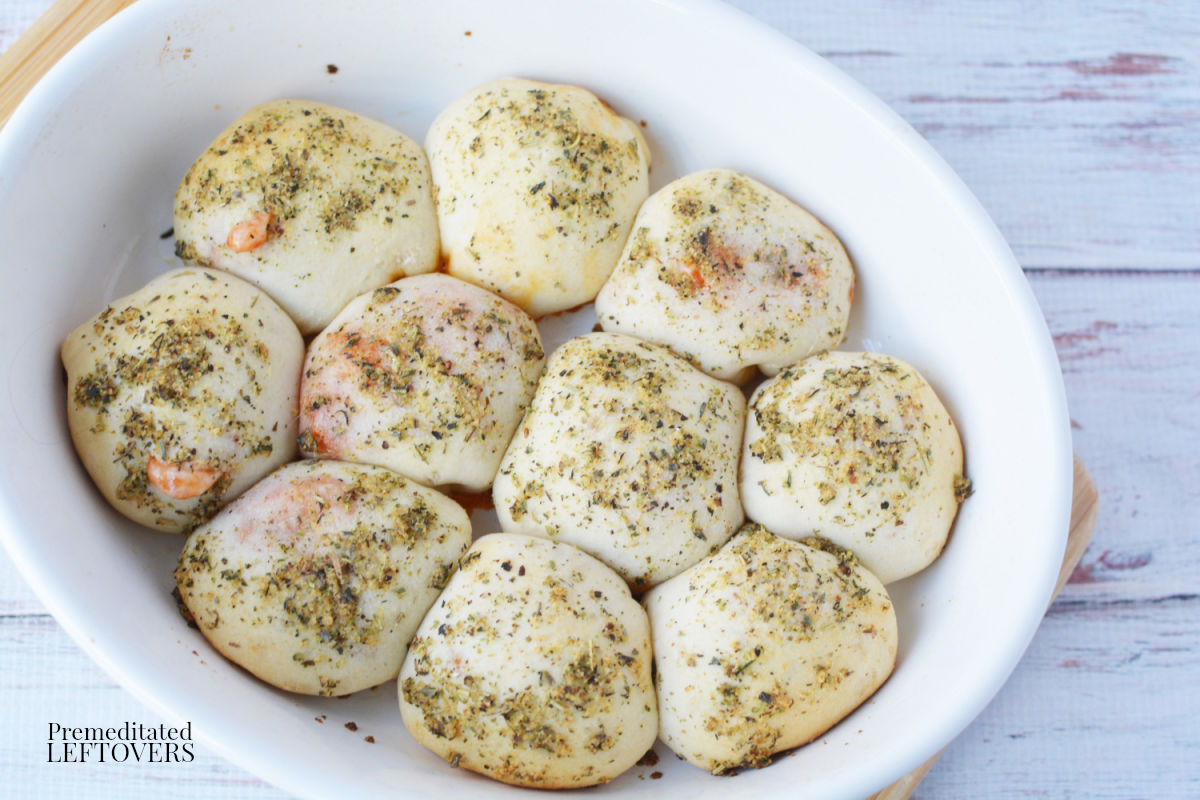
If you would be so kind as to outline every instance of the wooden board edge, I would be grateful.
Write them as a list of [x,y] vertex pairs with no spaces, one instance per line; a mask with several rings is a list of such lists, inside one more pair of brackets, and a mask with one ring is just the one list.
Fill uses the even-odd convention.
[[52,66],[94,29],[136,0],[57,0],[10,48],[0,55],[0,128],[4,125],[24,97]]

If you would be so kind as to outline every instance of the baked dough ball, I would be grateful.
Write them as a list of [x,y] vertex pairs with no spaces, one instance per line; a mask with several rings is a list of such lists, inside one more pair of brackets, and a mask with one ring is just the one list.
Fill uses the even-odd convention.
[[158,277],[137,292],[117,300],[67,337],[61,355],[67,374],[68,423],[75,448],[97,487],[116,509],[134,521],[163,531],[182,532],[209,518],[219,507],[296,454],[296,405],[303,344],[294,322],[267,296],[252,285],[216,271],[181,268]]
[[496,534],[477,539],[416,633],[398,680],[402,721],[419,742],[453,764],[514,785],[542,788],[584,787],[608,782],[636,763],[655,742],[658,720],[651,670],[651,648],[647,618],[620,578],[603,564],[572,547],[525,536]]
[[176,254],[188,261],[229,271],[265,289],[296,321],[305,336],[321,329],[356,295],[406,276],[432,271],[437,265],[438,237],[428,162],[419,145],[394,129],[348,111],[308,101],[286,99],[269,102],[251,109],[224,131],[190,168],[178,189],[175,204]]
[[180,596],[203,634],[220,653],[266,682],[285,690],[312,695],[344,695],[393,679],[400,669],[411,637],[471,540],[471,528],[465,511],[448,498],[380,467],[324,461],[291,463],[261,481],[189,537],[175,573]]
[[616,263],[638,207],[648,194],[649,151],[637,125],[613,112],[590,93],[577,87],[510,79],[478,86],[451,104],[432,124],[426,140],[435,185],[443,253],[450,274],[497,292],[537,317],[591,302]]
[[489,488],[507,445],[533,395],[545,360],[537,325],[519,308],[484,290],[440,273],[405,279],[355,298],[311,344],[304,369],[301,393],[300,443],[304,454],[384,465],[427,485],[456,485],[475,491]]
[[742,497],[748,517],[791,539],[817,534],[849,549],[886,584],[910,575],[929,565],[942,550],[959,505],[970,487],[963,475],[962,447],[954,422],[930,386],[914,368],[899,359],[883,354],[832,352],[796,364],[760,386],[752,397],[742,460]]
[[686,569],[726,541],[744,521],[737,489],[737,463],[745,413],[745,398],[735,386],[709,377],[663,347],[620,335],[596,333],[569,340],[553,353],[528,413],[504,457],[492,491],[496,510],[504,531],[548,537],[580,547],[615,569],[639,592]]
[[855,285],[852,265],[839,239],[807,211],[765,185],[730,170],[708,170],[676,180],[654,194],[642,206],[616,269],[596,298],[596,312],[603,329],[632,335],[668,346],[711,375],[740,383],[750,377],[756,365],[769,375],[816,352],[834,348],[843,341]]
[[780,538],[758,525],[747,525],[718,553],[648,593],[643,601],[651,622],[660,713],[660,738],[678,755],[693,764],[718,774],[743,766],[763,767],[774,754],[805,744],[821,735],[869,697],[891,675],[897,652],[896,614],[882,583],[844,551],[833,553]]

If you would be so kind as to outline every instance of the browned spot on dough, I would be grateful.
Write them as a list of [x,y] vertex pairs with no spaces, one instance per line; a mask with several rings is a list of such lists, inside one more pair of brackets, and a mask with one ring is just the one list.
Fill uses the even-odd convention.
[[638,766],[656,766],[659,762],[659,757],[654,749],[649,749],[637,763]]
[[493,495],[490,490],[480,492],[456,491],[447,492],[448,496],[469,514],[473,513],[475,510],[490,511],[494,509]]

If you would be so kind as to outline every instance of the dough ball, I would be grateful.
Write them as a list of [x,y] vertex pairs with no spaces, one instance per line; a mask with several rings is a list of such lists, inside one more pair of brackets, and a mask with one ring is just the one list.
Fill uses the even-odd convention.
[[572,547],[526,536],[495,534],[477,540],[418,630],[398,679],[403,722],[420,743],[455,765],[514,785],[542,788],[584,787],[608,782],[636,763],[655,742],[658,720],[651,671],[651,649],[647,617],[619,577],[603,564]]
[[254,286],[217,271],[179,269],[160,276],[135,293],[117,300],[69,336],[61,349],[67,376],[67,409],[70,432],[81,461],[104,496],[122,514],[143,525],[170,532],[188,531],[273,469],[295,456],[297,391],[304,346],[295,325],[275,302]]
[[666,345],[712,376],[743,383],[759,365],[768,375],[811,354],[836,347],[844,339],[855,279],[850,259],[838,238],[803,208],[763,184],[730,170],[710,170],[689,175],[665,186],[643,204],[616,268],[596,299],[596,313],[603,328]]
[[958,507],[970,487],[963,474],[962,446],[952,418],[927,382],[913,367],[889,355],[832,351],[791,366],[758,388],[751,400],[742,459],[742,498],[748,516],[779,534],[794,539],[818,534],[851,551],[886,584],[913,574],[935,561],[945,544]]
[[660,713],[660,738],[677,754],[693,764],[718,774],[743,766],[761,767],[778,753],[813,741],[867,699],[891,675],[897,652],[896,615],[883,585],[844,551],[833,553],[777,537],[759,525],[747,525],[721,551],[648,593],[643,600],[651,622]]
[[471,540],[471,530],[466,513],[451,500],[384,468],[328,461],[291,463],[261,481],[189,537],[174,573],[181,597],[203,634],[217,650],[264,681],[285,690],[312,695],[345,695],[395,678],[413,634]]
[[737,488],[737,464],[745,414],[745,398],[735,386],[709,377],[663,347],[620,335],[595,333],[570,340],[553,353],[529,410],[505,456],[492,491],[496,510],[504,531],[549,537],[579,547],[614,568],[639,592],[684,570],[724,543],[744,521]]
[[536,317],[591,302],[616,263],[639,205],[648,195],[649,152],[637,124],[620,116],[582,88],[508,78],[478,87],[456,100],[433,122],[426,140],[435,184],[443,253],[450,274],[499,293]]
[[342,109],[302,100],[277,100],[252,108],[224,131],[190,168],[176,193],[174,229],[177,255],[196,264],[227,270],[263,288],[294,318],[305,336],[322,329],[354,296],[402,277],[432,271],[437,265],[438,235],[428,163],[420,145],[388,126]]
[[384,465],[427,485],[453,485],[475,491],[489,488],[506,448],[534,392],[545,360],[537,325],[519,308],[480,288],[440,273],[405,279],[355,298],[310,345],[301,390],[301,448],[305,454]]

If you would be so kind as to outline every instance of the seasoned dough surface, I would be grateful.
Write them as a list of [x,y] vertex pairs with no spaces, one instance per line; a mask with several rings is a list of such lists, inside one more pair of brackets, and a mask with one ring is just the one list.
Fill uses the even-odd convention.
[[886,584],[912,574],[929,565],[942,551],[959,505],[970,485],[963,476],[962,446],[953,420],[926,380],[911,365],[885,354],[836,352],[815,357],[788,368],[759,387],[751,399],[741,466],[743,501],[748,517],[791,539],[817,534],[849,549]]
[[745,398],[735,386],[707,376],[665,348],[616,334],[594,333],[570,340],[554,352],[529,410],[503,460],[492,493],[503,530],[543,536],[575,545],[606,562],[640,591],[684,570],[727,540],[744,520],[737,489],[737,463],[745,411]]
[[664,344],[715,377],[742,383],[758,365],[769,375],[812,354],[836,347],[844,338],[854,286],[853,268],[842,244],[832,232],[800,206],[761,183],[731,170],[716,169],[690,174],[665,186],[642,205],[618,265],[596,299],[596,313],[604,329]]
[[871,695],[890,675],[897,653],[896,615],[883,585],[844,551],[830,552],[775,536],[760,525],[747,525],[718,553],[649,592],[643,600],[651,621],[660,709],[660,737],[677,754],[693,764],[719,774],[741,766],[763,767],[775,754],[805,744],[825,732]]
[[256,287],[215,270],[178,269],[158,277],[137,292],[117,300],[67,337],[61,355],[67,374],[68,422],[77,453],[98,488],[118,511],[142,525],[179,533],[210,517],[223,504],[296,454],[296,405],[303,344],[295,325],[276,304]]
[[453,485],[476,491],[489,488],[506,448],[534,392],[545,359],[537,326],[521,309],[480,288],[440,273],[405,279],[355,298],[310,345],[301,390],[300,446],[306,455],[339,458],[389,467],[428,486]]
[[305,336],[322,329],[354,296],[402,277],[432,271],[437,265],[438,235],[428,162],[420,146],[397,130],[349,111],[309,101],[282,99],[259,105],[234,121],[194,163],[181,182],[175,198],[176,254],[188,261],[229,271],[265,289],[296,321]]
[[219,652],[268,683],[290,691],[313,695],[345,695],[392,679],[398,674],[409,640],[470,541],[471,529],[466,513],[450,499],[383,468],[329,461],[291,463],[265,478],[188,537],[175,574],[180,595],[202,632]]
[[657,728],[656,702],[651,675],[651,652],[647,618],[620,578],[607,567],[573,547],[526,536],[493,533],[476,541],[418,631],[399,676],[400,704],[405,725],[421,743],[453,764],[511,784],[542,788],[582,787],[607,782],[633,765],[654,744]]
[[497,292],[537,317],[591,302],[615,265],[639,205],[648,195],[649,152],[637,124],[618,115],[582,88],[508,78],[477,87],[456,100],[432,123],[426,141],[434,180],[443,252],[450,274]]

